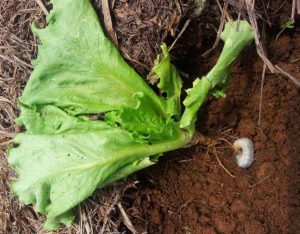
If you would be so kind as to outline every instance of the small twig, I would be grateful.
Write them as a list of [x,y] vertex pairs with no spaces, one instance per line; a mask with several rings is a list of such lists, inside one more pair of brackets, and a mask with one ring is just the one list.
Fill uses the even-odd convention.
[[227,140],[228,139],[222,138],[217,138],[220,140],[225,142],[226,143],[232,148],[232,143]]
[[185,23],[182,29],[172,44],[169,49],[169,51],[171,51],[177,42],[178,40],[182,35],[185,31],[191,21],[191,19],[188,19]]
[[29,68],[34,68],[29,64],[28,64],[20,59],[14,55],[13,54],[14,60],[4,55],[0,54],[0,58],[10,62],[10,63],[21,66],[21,67],[26,68],[26,67]]
[[[204,57],[205,57],[213,50],[218,46],[220,39],[221,34],[223,30],[225,23],[226,14],[228,6],[228,1],[226,0],[224,4],[224,6],[222,10],[221,8],[222,13],[220,22],[219,27],[217,32],[217,36],[215,40],[214,45],[208,50],[201,55]],[[218,5],[220,6],[219,2],[217,0]]]
[[282,8],[285,4],[286,0],[284,0],[280,6],[273,12],[271,13],[274,15],[278,13]]
[[271,176],[271,174],[267,176],[260,180],[256,183],[250,186],[250,188],[252,188],[260,184],[264,181]]
[[300,87],[300,80],[297,79],[288,73],[283,70],[277,65],[275,65],[275,69],[276,68],[278,72],[277,74],[280,74],[285,76],[294,82],[297,86],[298,87]]
[[180,163],[184,163],[189,162],[195,160],[193,159],[185,159],[187,160],[183,160],[177,161]]
[[11,140],[3,141],[5,142],[0,142],[0,146],[5,146],[11,144],[13,142],[12,138]]
[[103,220],[102,228],[100,232],[100,234],[104,234],[105,233],[105,229],[108,222],[109,222],[109,218],[108,217],[111,212],[114,208],[119,198],[118,194],[116,194],[112,200],[113,200],[110,206],[106,211],[105,213],[106,213],[104,217],[104,222]]
[[125,226],[134,234],[137,234],[137,232],[134,227],[127,215],[122,206],[120,202],[117,205],[122,215],[124,222]]
[[126,50],[122,49],[122,46],[120,49],[122,53],[123,56],[130,61],[139,65],[144,68],[144,69],[149,70],[149,67],[148,67],[144,64],[133,58],[128,54]]
[[49,12],[46,8],[44,4],[41,0],[35,0],[38,5],[44,13],[46,15],[50,14],[49,13]]
[[300,61],[300,58],[297,58],[293,60],[292,59],[291,63],[295,63],[299,61]]
[[0,103],[3,102],[8,103],[14,107],[15,107],[15,106],[11,101],[4,97],[0,96]]
[[257,51],[258,54],[272,73],[274,74],[278,74],[283,75],[290,79],[290,80],[294,82],[297,87],[300,87],[300,81],[298,80],[294,77],[284,71],[279,67],[278,66],[273,64],[267,57],[266,52],[260,38],[260,34],[258,30],[257,20],[254,11],[255,0],[244,0],[246,4],[248,14],[250,22],[254,31],[255,43],[256,43]]
[[263,0],[262,3],[265,15],[266,15],[266,20],[268,25],[271,27],[272,24],[269,18],[267,7],[266,8],[265,3]]
[[180,221],[182,217],[182,213],[186,208],[193,200],[195,198],[191,198],[191,199],[187,201],[187,202],[180,206],[179,217],[180,215]]
[[292,5],[291,21],[294,23],[295,21],[295,14],[297,8],[297,14],[300,14],[300,0],[293,0]]
[[229,171],[222,163],[219,158],[217,154],[215,154],[218,162],[219,164],[225,171],[226,172],[233,178],[237,177],[230,172]]
[[259,111],[258,122],[258,126],[260,126],[261,119],[262,107],[263,94],[264,82],[265,78],[266,68],[267,67],[265,63],[263,66],[262,76],[260,90],[260,96]]
[[118,46],[118,43],[116,34],[114,30],[113,29],[112,19],[111,18],[109,0],[102,0],[102,11],[104,19],[104,23],[106,30],[114,44],[117,46]]
[[279,37],[286,29],[287,28],[282,28],[277,35],[275,39],[277,41]]
[[191,198],[191,199],[187,201],[187,202],[180,206],[180,210],[185,209],[187,206],[188,205],[192,202],[194,198]]
[[83,226],[83,222],[82,209],[80,204],[79,207],[79,211],[80,223],[79,224],[80,230],[79,234],[82,234]]

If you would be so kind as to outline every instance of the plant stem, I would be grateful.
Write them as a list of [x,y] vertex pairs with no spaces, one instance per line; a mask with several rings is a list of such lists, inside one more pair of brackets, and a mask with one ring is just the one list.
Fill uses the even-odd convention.
[[221,35],[221,39],[225,42],[224,47],[218,61],[208,74],[201,79],[197,78],[194,82],[192,88],[187,91],[188,95],[184,101],[184,105],[186,108],[181,119],[180,123],[180,127],[188,129],[191,135],[194,133],[194,130],[197,113],[199,109],[205,100],[208,94],[212,93],[216,96],[224,96],[223,90],[227,86],[230,76],[231,66],[242,50],[242,49],[254,39],[253,31],[251,27],[247,21],[233,21],[235,22],[230,22],[225,25],[225,28]]

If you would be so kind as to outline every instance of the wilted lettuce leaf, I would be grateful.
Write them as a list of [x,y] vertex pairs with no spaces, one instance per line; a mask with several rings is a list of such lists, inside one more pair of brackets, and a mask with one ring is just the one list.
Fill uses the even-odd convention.
[[[164,152],[181,147],[189,141],[189,137],[179,128],[179,124],[172,117],[179,112],[173,113],[168,109],[168,100],[157,95],[129,65],[125,62],[111,42],[105,37],[98,20],[97,16],[88,0],[52,0],[53,9],[47,19],[48,25],[44,30],[34,27],[34,31],[41,41],[38,58],[34,62],[35,68],[20,100],[21,115],[17,120],[17,124],[25,126],[26,132],[18,135],[14,140],[16,147],[9,149],[9,162],[17,171],[19,178],[12,185],[13,192],[26,204],[35,204],[35,209],[43,214],[47,214],[46,229],[56,229],[61,222],[69,226],[73,219],[71,209],[92,194],[95,189],[106,185],[154,163],[151,156],[159,155]],[[91,120],[91,115],[100,115],[103,120]]]
[[162,93],[166,95],[168,113],[172,114],[178,118],[180,117],[181,113],[181,103],[180,99],[182,86],[182,81],[180,76],[177,71],[177,70],[173,64],[172,65],[168,49],[165,43],[161,47],[162,51],[162,55],[158,57],[152,70],[152,76],[156,75],[159,80],[158,87]]
[[224,42],[224,46],[221,54],[216,64],[210,71],[207,75],[202,77],[201,79],[197,78],[193,83],[193,87],[187,90],[187,96],[183,103],[186,108],[180,121],[180,127],[189,129],[190,132],[194,132],[194,127],[196,119],[196,115],[200,107],[203,103],[208,94],[211,94],[218,97],[220,96],[224,96],[224,90],[228,85],[229,80],[230,76],[231,66],[242,50],[242,49],[254,39],[254,34],[250,24],[246,21],[240,20],[236,20],[238,21],[228,22],[225,26],[225,28],[221,35],[221,38]]
[[[49,25],[44,29],[38,29],[34,26],[34,31],[40,39],[42,44],[39,48],[38,58],[35,62],[35,68],[20,100],[22,108],[38,109],[42,106],[51,104],[63,109],[66,112],[74,116],[93,114],[97,114],[106,112],[123,110],[125,108],[137,110],[141,100],[147,107],[147,115],[143,116],[146,118],[150,115],[148,119],[158,131],[167,126],[162,126],[151,116],[161,116],[165,119],[169,118],[166,108],[166,101],[158,96],[128,64],[123,60],[118,51],[104,34],[98,20],[97,16],[88,0],[66,0],[62,1],[56,0],[52,0],[54,7],[47,19]],[[29,130],[31,127],[30,122],[25,123],[23,111],[17,123],[26,124]]]
[[14,182],[12,186],[13,192],[17,194],[20,200],[26,204],[35,203],[35,209],[42,214],[47,214],[47,221],[45,224],[45,229],[56,229],[60,223],[69,225],[74,217],[69,213],[71,209],[92,194],[97,187],[102,187],[109,182],[112,182],[130,174],[135,171],[153,164],[153,162],[147,157],[169,150],[176,149],[179,143],[184,144],[186,140],[184,138],[180,139],[168,140],[163,141],[159,144],[150,145],[146,143],[143,144],[135,142],[130,133],[119,128],[111,126],[101,121],[95,121],[83,120],[68,115],[57,107],[53,106],[47,106],[47,112],[61,120],[64,126],[58,128],[54,134],[37,133],[24,133],[17,136],[14,141],[19,147],[10,149],[9,156],[10,163],[16,170],[20,177],[18,181]]

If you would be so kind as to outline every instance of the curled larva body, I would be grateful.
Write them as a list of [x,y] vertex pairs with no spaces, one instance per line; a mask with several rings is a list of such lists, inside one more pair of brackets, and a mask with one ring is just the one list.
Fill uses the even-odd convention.
[[251,140],[247,138],[239,138],[233,143],[233,147],[237,152],[236,156],[235,154],[237,165],[242,168],[248,168],[253,163],[254,157],[254,148],[253,144]]

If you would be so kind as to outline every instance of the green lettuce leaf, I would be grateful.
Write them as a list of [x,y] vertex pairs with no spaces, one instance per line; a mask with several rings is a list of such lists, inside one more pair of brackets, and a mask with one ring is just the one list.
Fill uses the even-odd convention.
[[[46,230],[56,229],[62,223],[69,226],[73,219],[72,208],[91,195],[96,188],[103,187],[136,171],[151,165],[156,162],[157,156],[164,152],[182,147],[188,142],[189,138],[173,118],[174,113],[169,113],[167,100],[157,95],[144,81],[123,59],[111,42],[105,37],[98,20],[97,16],[88,0],[52,0],[53,9],[47,18],[48,25],[44,30],[34,27],[34,31],[41,41],[38,58],[34,62],[35,67],[22,96],[19,104],[21,111],[20,117],[15,122],[26,127],[26,132],[18,135],[14,140],[15,146],[9,150],[9,161],[20,177],[12,185],[12,190],[24,204],[35,204],[35,209],[39,212],[48,216],[44,226]],[[100,116],[100,120],[91,120],[93,115]]]
[[193,83],[193,87],[187,90],[187,96],[183,103],[186,108],[180,121],[180,127],[189,129],[191,136],[194,132],[195,122],[197,117],[197,113],[199,109],[204,102],[208,94],[211,94],[217,97],[224,96],[224,90],[228,85],[230,77],[230,73],[232,65],[244,47],[254,40],[254,34],[252,28],[247,21],[238,20],[233,22],[228,22],[225,26],[225,28],[221,35],[221,38],[224,42],[224,46],[220,56],[216,64],[210,71],[208,74],[200,79],[198,77]]
[[182,81],[180,76],[175,67],[171,62],[169,52],[165,43],[161,47],[162,51],[162,55],[157,58],[154,66],[151,71],[151,77],[156,76],[155,79],[159,79],[159,82],[157,86],[160,90],[166,97],[168,113],[175,116],[175,117],[179,118],[181,114],[181,101],[180,101],[182,85]]
[[[123,59],[115,47],[104,34],[96,14],[88,0],[52,0],[54,7],[47,18],[48,26],[44,29],[38,29],[34,27],[34,32],[40,39],[42,44],[39,48],[39,54],[37,60],[34,62],[35,68],[20,100],[21,107],[38,110],[41,106],[50,104],[61,108],[68,113],[75,116],[104,113],[112,111],[123,111],[124,108],[138,110],[140,100],[133,97],[140,96],[147,107],[148,121],[160,132],[162,128],[167,127],[159,125],[152,116],[161,116],[164,120],[170,118],[167,112],[166,101],[155,93],[144,81]],[[30,122],[24,122],[26,117],[22,113],[17,123],[24,124],[29,130],[31,127]]]
[[69,226],[74,218],[71,212],[72,208],[91,195],[95,190],[145,167],[152,165],[154,162],[148,157],[183,146],[188,141],[184,135],[178,138],[162,141],[159,143],[150,145],[146,143],[142,144],[135,141],[129,132],[116,127],[113,127],[101,121],[96,121],[82,120],[78,118],[70,116],[57,107],[53,106],[47,106],[47,112],[61,120],[65,126],[61,128],[54,134],[32,133],[26,133],[20,134],[14,139],[14,143],[19,145],[18,147],[9,149],[9,162],[16,170],[20,177],[12,186],[12,191],[19,196],[19,199],[26,204],[34,203],[37,211],[43,214],[47,214],[47,220],[44,225],[45,229],[49,230],[56,229],[62,223]]

